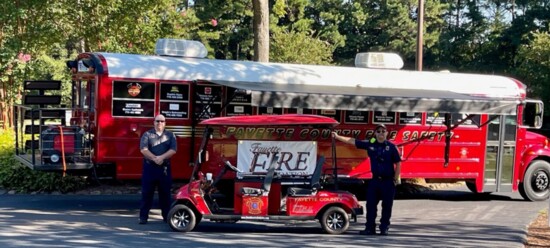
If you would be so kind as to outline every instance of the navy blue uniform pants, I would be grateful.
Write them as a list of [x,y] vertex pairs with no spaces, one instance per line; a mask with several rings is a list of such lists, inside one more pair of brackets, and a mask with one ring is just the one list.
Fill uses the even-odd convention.
[[[150,209],[152,208],[155,190],[158,187],[159,199],[159,204],[161,209],[163,220],[166,220],[171,204],[171,191],[172,183],[170,165],[167,161],[163,166],[156,165],[152,162],[143,161],[143,171],[141,183],[142,183],[142,189],[140,213],[140,219],[144,220],[148,219]],[[165,166],[166,168],[166,174],[165,171]]]
[[366,214],[367,215],[366,228],[368,230],[374,231],[376,226],[375,222],[377,215],[377,207],[379,202],[382,201],[382,213],[379,226],[380,230],[385,230],[389,228],[392,211],[393,202],[395,194],[396,188],[393,179],[371,179],[368,183],[367,187],[366,208],[367,209]]

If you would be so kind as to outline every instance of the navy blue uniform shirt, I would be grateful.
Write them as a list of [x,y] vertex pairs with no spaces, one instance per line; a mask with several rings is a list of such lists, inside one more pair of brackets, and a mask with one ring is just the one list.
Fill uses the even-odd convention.
[[355,146],[360,149],[366,149],[370,159],[371,171],[374,177],[394,178],[395,172],[394,164],[401,161],[399,153],[396,146],[392,143],[387,140],[381,143],[377,141],[372,142],[365,140],[361,140],[355,139]]
[[162,155],[166,152],[171,149],[177,151],[176,139],[173,133],[169,131],[165,130],[163,132],[160,136],[157,134],[155,129],[151,129],[142,135],[140,142],[140,150],[147,147],[150,152],[156,156]]

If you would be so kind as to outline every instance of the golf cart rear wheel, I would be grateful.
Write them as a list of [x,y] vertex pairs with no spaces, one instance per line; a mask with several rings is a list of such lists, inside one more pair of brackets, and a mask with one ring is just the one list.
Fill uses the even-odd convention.
[[344,232],[348,229],[350,221],[349,222],[349,217],[345,210],[340,207],[334,206],[327,209],[323,214],[320,221],[323,229],[326,233],[331,234],[340,234]]
[[187,232],[193,230],[196,224],[197,219],[192,209],[187,206],[182,204],[178,204],[173,207],[170,211],[168,215],[168,222],[172,230],[180,232]]

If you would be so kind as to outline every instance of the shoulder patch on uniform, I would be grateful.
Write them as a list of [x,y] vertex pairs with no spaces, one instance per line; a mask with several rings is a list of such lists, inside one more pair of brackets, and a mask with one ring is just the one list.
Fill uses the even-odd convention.
[[370,143],[375,143],[376,142],[376,138],[371,138],[370,141]]

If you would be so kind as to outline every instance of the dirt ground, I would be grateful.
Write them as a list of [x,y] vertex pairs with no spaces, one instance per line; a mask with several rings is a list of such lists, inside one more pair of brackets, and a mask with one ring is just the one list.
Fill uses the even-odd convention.
[[538,217],[530,224],[528,228],[527,239],[525,245],[526,248],[545,247],[550,247],[550,229],[548,221],[548,213],[549,212],[545,211],[540,213]]

